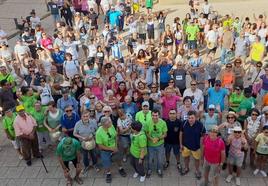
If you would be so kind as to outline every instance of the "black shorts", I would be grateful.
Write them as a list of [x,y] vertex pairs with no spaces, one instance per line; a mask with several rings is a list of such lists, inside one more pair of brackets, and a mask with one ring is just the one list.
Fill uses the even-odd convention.
[[144,34],[139,34],[139,39],[146,40],[146,33]]
[[154,30],[148,30],[148,39],[154,39]]
[[204,14],[204,18],[208,19],[209,14]]
[[63,161],[65,166],[69,169],[69,162],[72,162],[75,168],[77,167],[77,162],[78,164],[77,158],[74,159],[69,161]]

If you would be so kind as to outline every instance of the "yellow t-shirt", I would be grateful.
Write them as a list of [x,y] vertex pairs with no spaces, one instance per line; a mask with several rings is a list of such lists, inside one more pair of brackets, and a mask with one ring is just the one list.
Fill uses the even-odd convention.
[[263,44],[261,43],[256,43],[256,42],[252,44],[251,55],[251,59],[258,62],[262,60],[262,58],[265,48]]

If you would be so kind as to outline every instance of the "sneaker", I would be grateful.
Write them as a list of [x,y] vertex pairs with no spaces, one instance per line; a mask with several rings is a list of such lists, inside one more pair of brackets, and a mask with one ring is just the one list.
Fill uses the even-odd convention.
[[84,174],[87,172],[88,172],[89,168],[89,166],[88,166],[84,168],[81,173]]
[[140,178],[140,182],[144,182],[146,178],[146,176],[141,176]]
[[200,180],[202,176],[200,171],[196,171],[195,174],[196,178],[199,180]]
[[233,177],[232,175],[228,175],[226,179],[226,182],[229,183],[230,183]]
[[163,176],[163,172],[160,170],[157,171],[158,176],[162,178]]
[[225,170],[227,166],[227,164],[225,163],[223,163],[222,170]]
[[106,183],[111,183],[112,182],[112,178],[111,174],[106,174]]
[[122,168],[118,170],[120,171],[119,172],[122,177],[126,177],[127,174],[126,173],[124,169]]
[[133,175],[133,178],[137,178],[139,175],[136,171]]
[[146,176],[147,178],[151,178],[150,177],[152,173],[152,170],[148,170]]
[[260,173],[261,173],[263,177],[267,177],[267,173],[265,171],[261,170]]
[[180,172],[182,169],[180,162],[178,162],[177,164],[177,168]]
[[236,181],[235,182],[237,186],[240,186],[241,182],[240,181],[240,177],[236,177]]
[[29,161],[26,161],[27,166],[31,166],[32,164],[31,160],[27,160]]
[[169,161],[166,161],[165,165],[164,163],[164,169],[167,169],[169,166]]
[[260,169],[257,169],[252,173],[256,176],[258,174],[259,170]]

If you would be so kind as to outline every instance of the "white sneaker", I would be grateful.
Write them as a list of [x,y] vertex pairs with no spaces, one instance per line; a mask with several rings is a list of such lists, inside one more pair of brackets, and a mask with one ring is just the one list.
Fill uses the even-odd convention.
[[23,156],[21,155],[19,155],[19,160],[22,160],[23,158]]
[[139,175],[136,171],[133,175],[133,178],[137,178]]
[[230,183],[232,178],[233,178],[233,175],[228,175],[226,179],[226,182]]
[[260,169],[260,173],[261,173],[263,177],[267,177],[267,173],[265,171],[261,170]]
[[252,173],[256,176],[259,172],[259,169],[255,169],[256,170]]
[[241,182],[240,181],[240,177],[236,177],[236,181],[235,182],[237,186],[240,186]]
[[147,176],[141,176],[140,178],[140,182],[144,182],[146,177]]

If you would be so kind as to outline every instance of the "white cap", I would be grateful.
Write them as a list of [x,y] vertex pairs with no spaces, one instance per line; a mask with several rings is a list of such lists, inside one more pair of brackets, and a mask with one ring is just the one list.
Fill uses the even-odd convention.
[[208,106],[208,109],[215,109],[215,105],[211,104]]
[[242,131],[242,128],[238,126],[235,126],[233,129],[233,131]]
[[148,101],[144,101],[142,104],[142,108],[144,106],[148,106],[149,108],[149,102]]

